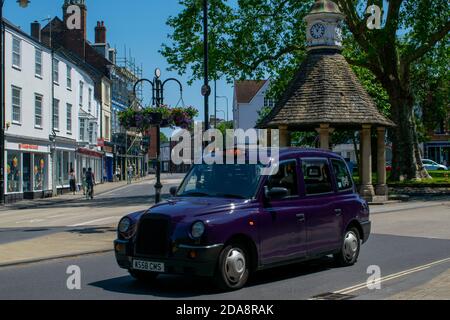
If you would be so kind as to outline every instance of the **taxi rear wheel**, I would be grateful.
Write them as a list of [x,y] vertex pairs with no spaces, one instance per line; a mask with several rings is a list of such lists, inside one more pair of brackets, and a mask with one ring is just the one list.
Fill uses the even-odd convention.
[[220,254],[214,280],[216,284],[220,289],[228,291],[237,290],[241,289],[247,282],[250,272],[250,261],[247,249],[244,245],[237,243],[235,244],[231,244],[225,247]]
[[141,282],[151,282],[155,280],[158,277],[159,273],[141,271],[137,270],[129,270],[129,274],[135,279]]

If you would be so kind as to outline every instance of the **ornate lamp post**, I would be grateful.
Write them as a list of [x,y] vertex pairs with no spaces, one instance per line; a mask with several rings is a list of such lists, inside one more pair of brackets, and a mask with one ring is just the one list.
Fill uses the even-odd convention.
[[[4,170],[5,166],[5,118],[4,95],[4,81],[5,77],[4,70],[4,32],[3,11],[3,7],[5,0],[0,0],[0,47],[1,45],[0,54],[0,75],[1,79],[0,83],[2,84],[0,90],[0,203],[4,203],[4,194],[5,174]],[[30,2],[29,0],[16,0],[20,7],[26,8]]]
[[[152,88],[152,104],[158,107],[164,104],[164,88],[167,83],[171,81],[178,83],[180,90],[180,95],[182,96],[183,89],[180,81],[174,78],[170,78],[164,81],[160,80],[161,74],[161,70],[156,68],[155,75],[153,81],[146,79],[141,79],[136,82],[134,86],[133,94],[136,98],[136,89],[139,84],[143,82],[147,82],[151,84]],[[161,200],[161,191],[163,187],[161,180],[161,158],[160,149],[161,143],[160,138],[161,118],[156,125],[157,129],[157,147],[157,157],[156,178],[157,180],[155,186],[155,203],[159,203]]]

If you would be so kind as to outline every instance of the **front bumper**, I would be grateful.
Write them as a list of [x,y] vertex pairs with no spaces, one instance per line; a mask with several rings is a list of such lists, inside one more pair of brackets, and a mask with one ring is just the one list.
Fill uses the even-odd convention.
[[114,240],[114,247],[116,259],[120,267],[131,271],[133,264],[133,259],[162,263],[165,265],[165,273],[170,274],[183,274],[210,277],[214,275],[218,257],[223,248],[223,244],[219,244],[207,246],[198,246],[180,245],[174,246],[169,257],[155,257],[136,255],[134,252],[134,248],[131,242],[126,240]]
[[363,235],[362,239],[363,243],[367,242],[367,241],[369,238],[371,231],[371,221],[360,222],[363,231]]

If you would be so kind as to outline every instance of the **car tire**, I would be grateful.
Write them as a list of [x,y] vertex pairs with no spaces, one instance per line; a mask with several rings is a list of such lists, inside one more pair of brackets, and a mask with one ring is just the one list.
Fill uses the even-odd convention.
[[250,272],[250,261],[247,249],[244,245],[237,243],[228,245],[224,248],[219,256],[217,267],[214,277],[214,281],[217,287],[225,291],[231,291],[238,290],[245,286],[248,280]]
[[153,282],[157,278],[159,274],[158,273],[150,272],[135,270],[128,270],[130,275],[135,279],[140,282],[149,283]]
[[359,230],[355,227],[351,227],[347,229],[344,235],[340,251],[334,255],[334,259],[337,265],[342,267],[354,265],[357,261],[359,255],[361,244],[361,240]]

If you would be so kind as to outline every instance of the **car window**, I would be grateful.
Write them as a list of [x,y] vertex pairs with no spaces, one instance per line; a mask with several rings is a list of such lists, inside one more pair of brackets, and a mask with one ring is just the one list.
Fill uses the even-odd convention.
[[269,189],[277,187],[286,188],[288,191],[288,196],[299,196],[298,187],[298,180],[296,166],[296,160],[291,161],[285,162],[280,163],[278,172],[274,175],[271,175],[268,179],[267,185]]
[[302,159],[302,168],[305,186],[306,195],[312,195],[328,193],[333,192],[333,189],[331,181],[331,177],[327,159]]
[[428,165],[432,164],[430,160],[423,160],[423,162],[422,160],[423,164],[427,164]]
[[211,165],[203,164],[201,165],[195,165],[188,174],[178,193],[179,196],[199,196],[222,197],[251,198],[256,192],[256,188],[259,182],[262,168],[258,165],[242,164],[243,165],[235,164],[225,165],[217,164]]
[[332,159],[332,163],[333,169],[336,179],[338,191],[341,191],[351,189],[353,186],[352,179],[349,173],[348,169],[346,165],[343,161],[340,160]]

